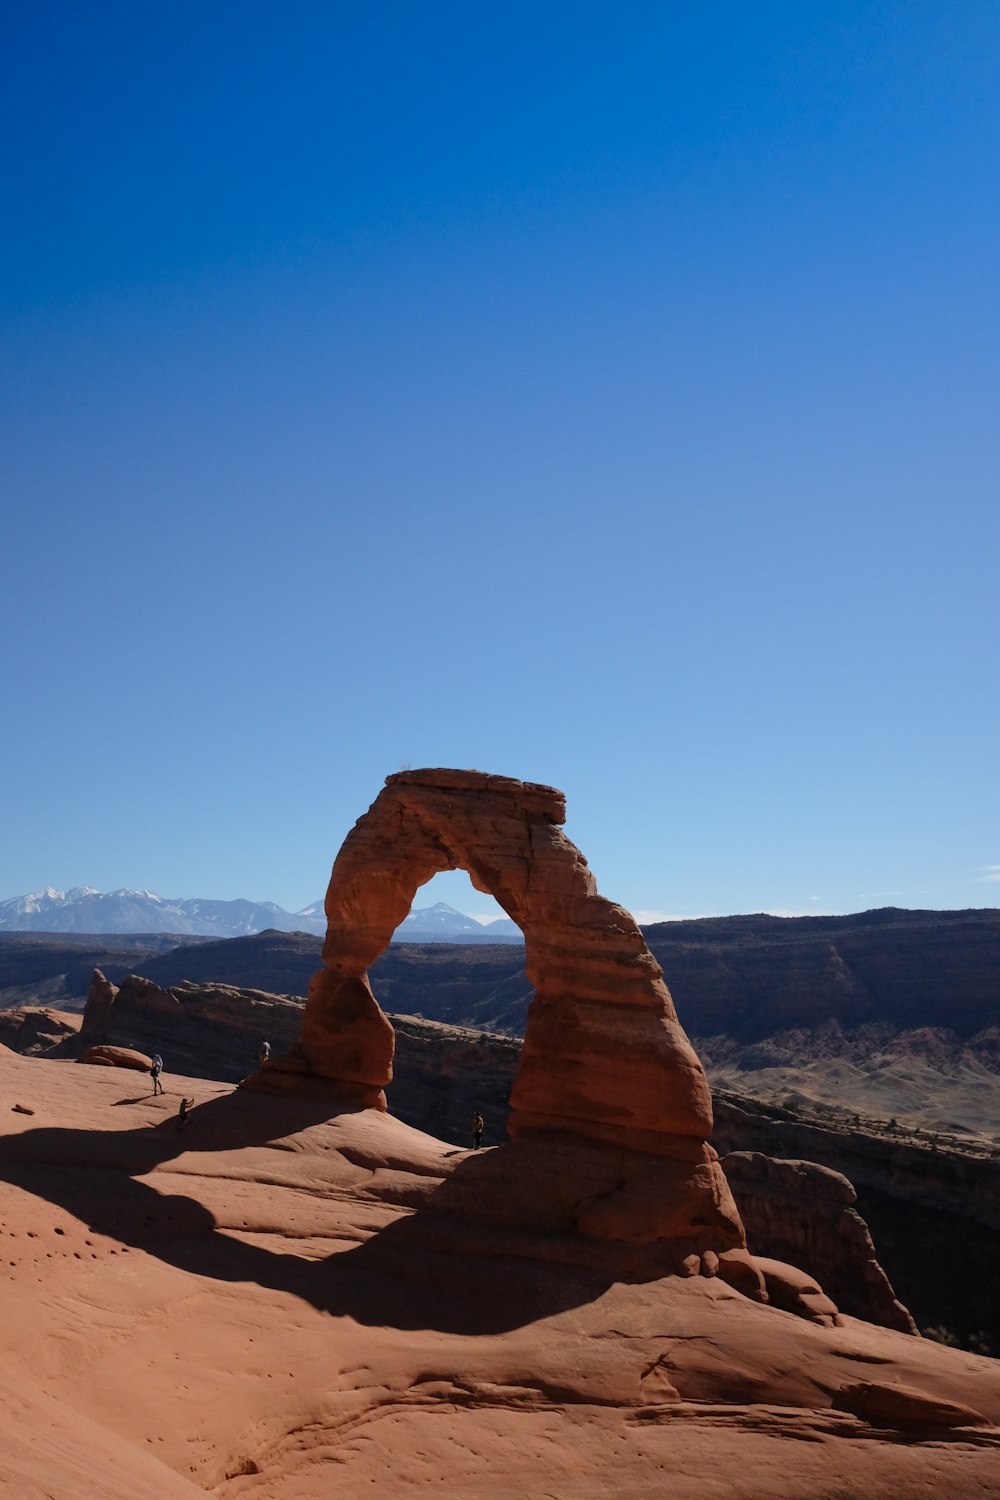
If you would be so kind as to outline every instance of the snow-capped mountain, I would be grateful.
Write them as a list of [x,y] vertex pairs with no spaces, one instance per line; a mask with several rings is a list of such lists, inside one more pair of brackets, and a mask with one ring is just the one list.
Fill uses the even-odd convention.
[[[325,911],[325,900],[322,898],[304,908],[296,914],[303,918],[313,919],[319,922],[323,931],[325,931],[326,920]],[[303,930],[312,930],[305,927]]]
[[443,902],[438,902],[429,908],[412,909],[394,933],[392,941],[420,943],[434,942],[469,943],[498,942],[520,942],[524,939],[519,928],[509,919],[500,918],[485,925],[465,915]]
[[[292,914],[274,903],[200,898],[166,898],[147,890],[120,889],[106,894],[89,887],[76,887],[64,892],[46,887],[26,895],[0,901],[0,931],[76,932],[89,934],[116,933],[168,933],[186,936],[241,937],[271,929],[325,935],[326,921],[322,899]],[[413,910],[393,935],[393,941],[473,943],[522,942],[520,928],[504,917],[484,926],[442,902],[431,907]]]
[[166,898],[147,890],[120,889],[106,894],[89,887],[77,887],[63,893],[48,886],[30,894],[0,902],[0,930],[96,933],[148,933],[167,932],[178,935],[236,937],[275,928],[284,931],[325,932],[325,919],[289,913],[275,903],[240,900],[223,901],[200,898]]

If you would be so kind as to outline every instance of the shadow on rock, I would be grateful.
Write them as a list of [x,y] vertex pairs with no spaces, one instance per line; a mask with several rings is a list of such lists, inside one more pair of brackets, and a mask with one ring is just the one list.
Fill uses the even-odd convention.
[[568,1186],[563,1172],[555,1208],[538,1189],[558,1165],[550,1152],[514,1145],[464,1155],[443,1179],[413,1175],[400,1187],[398,1171],[359,1196],[399,1207],[402,1216],[358,1245],[317,1261],[247,1242],[222,1229],[206,1206],[175,1188],[183,1184],[183,1173],[169,1173],[159,1189],[139,1179],[180,1155],[284,1143],[296,1133],[332,1119],[330,1100],[284,1098],[261,1109],[260,1096],[236,1093],[204,1103],[191,1111],[187,1128],[178,1131],[173,1115],[159,1124],[126,1131],[44,1128],[0,1138],[0,1168],[6,1180],[66,1210],[97,1233],[193,1274],[227,1282],[250,1282],[304,1299],[319,1310],[370,1325],[470,1334],[505,1332],[597,1298],[623,1274],[601,1264],[602,1251],[566,1231],[564,1206],[574,1194],[586,1194],[594,1184],[587,1179]]

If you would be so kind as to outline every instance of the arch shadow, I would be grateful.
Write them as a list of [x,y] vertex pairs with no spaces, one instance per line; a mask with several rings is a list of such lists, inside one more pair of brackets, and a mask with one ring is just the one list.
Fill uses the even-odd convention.
[[[503,1226],[518,1219],[524,1147],[505,1146],[473,1153],[454,1152],[449,1174],[426,1192],[427,1201],[359,1243],[317,1261],[247,1243],[222,1229],[208,1208],[189,1194],[172,1191],[184,1178],[171,1173],[167,1193],[140,1179],[184,1153],[206,1153],[270,1145],[334,1117],[330,1099],[268,1098],[238,1091],[194,1107],[186,1130],[176,1131],[172,1116],[160,1126],[114,1131],[43,1127],[0,1138],[0,1170],[5,1180],[67,1211],[92,1231],[189,1273],[224,1282],[247,1282],[298,1297],[320,1311],[368,1325],[472,1335],[503,1333],[596,1299],[620,1276],[598,1267],[532,1259],[533,1240]],[[493,1224],[464,1217],[469,1205],[488,1200]]]

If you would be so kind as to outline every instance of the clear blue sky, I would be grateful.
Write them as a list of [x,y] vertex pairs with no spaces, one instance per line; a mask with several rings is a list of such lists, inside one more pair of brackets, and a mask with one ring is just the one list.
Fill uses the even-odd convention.
[[830,3],[418,3],[209,0],[155,5],[35,1],[4,8],[3,527],[0,897],[51,885],[145,886],[167,895],[268,898],[295,910],[322,893],[340,840],[391,772],[406,764],[469,766],[557,784],[570,798],[567,830],[589,858],[604,893],[646,914],[998,904],[998,798],[998,208],[1000,9],[981,0]]

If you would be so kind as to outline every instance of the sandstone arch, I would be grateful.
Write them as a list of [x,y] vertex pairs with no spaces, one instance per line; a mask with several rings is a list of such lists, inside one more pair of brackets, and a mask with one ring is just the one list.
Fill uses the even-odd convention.
[[462,867],[477,889],[492,894],[525,934],[528,975],[535,989],[512,1105],[511,1135],[557,1129],[674,1154],[681,1140],[703,1140],[711,1131],[711,1099],[701,1066],[677,1019],[667,987],[634,919],[623,908],[601,897],[584,857],[563,833],[565,798],[554,788],[469,771],[418,770],[387,777],[385,789],[349,834],[335,862],[326,900],[328,931],[321,970],[311,986],[300,1046],[311,1073],[378,1090],[391,1080],[392,1031],[374,1002],[365,973],[409,911],[415,891],[437,872]]
[[599,895],[585,858],[562,831],[566,799],[555,788],[472,771],[423,768],[389,776],[380,795],[347,836],[334,864],[326,900],[328,926],[322,967],[311,983],[298,1047],[267,1070],[259,1087],[310,1086],[329,1080],[357,1103],[386,1109],[384,1089],[392,1078],[393,1029],[372,995],[366,972],[406,916],[416,890],[438,871],[466,870],[476,888],[493,896],[525,934],[527,972],[535,990],[514,1088],[509,1132],[517,1147],[538,1151],[571,1148],[570,1160],[592,1184],[593,1192],[576,1194],[568,1226],[587,1236],[644,1245],[669,1243],[673,1262],[714,1274],[722,1251],[737,1279],[747,1273],[743,1227],[708,1139],[712,1126],[711,1097],[703,1069],[677,1018],[663,975],[630,913]]

